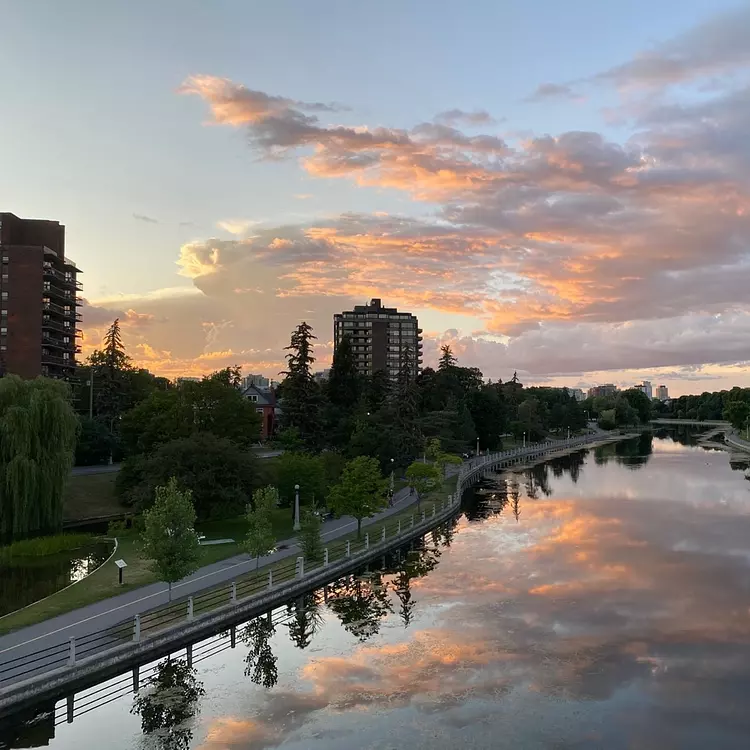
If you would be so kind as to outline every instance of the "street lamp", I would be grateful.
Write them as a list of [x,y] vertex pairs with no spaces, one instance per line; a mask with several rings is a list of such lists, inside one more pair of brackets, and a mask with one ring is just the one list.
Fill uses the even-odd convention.
[[394,475],[394,460],[392,457],[390,460],[391,464],[390,484],[390,488],[391,498],[393,495],[395,486]]
[[568,425],[567,430],[567,438],[569,441],[570,437],[570,428]]
[[478,456],[479,456],[480,450],[479,436],[478,438],[477,436],[476,454]]
[[526,432],[524,432],[523,435],[523,448],[527,447],[526,446]]
[[295,510],[293,530],[296,531],[300,531],[301,527],[300,522],[299,495],[299,491],[300,487],[299,484],[295,484]]

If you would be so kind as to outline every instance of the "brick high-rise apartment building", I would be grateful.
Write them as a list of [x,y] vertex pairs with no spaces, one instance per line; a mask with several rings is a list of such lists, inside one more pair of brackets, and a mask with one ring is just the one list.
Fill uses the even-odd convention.
[[73,261],[65,258],[65,227],[56,221],[22,219],[11,213],[0,213],[0,373],[13,373],[25,378],[32,378],[41,375],[57,378],[72,377],[76,365],[75,356],[79,349],[77,342],[80,332],[76,326],[80,320],[78,292],[82,287],[76,277],[80,272]]
[[392,381],[397,378],[405,356],[405,351],[408,347],[415,375],[419,372],[422,356],[422,337],[416,316],[390,308],[383,307],[380,299],[374,298],[369,304],[355,306],[353,310],[334,315],[334,343],[337,347],[344,336],[349,336],[358,370],[363,375],[370,376],[379,370],[385,370]]

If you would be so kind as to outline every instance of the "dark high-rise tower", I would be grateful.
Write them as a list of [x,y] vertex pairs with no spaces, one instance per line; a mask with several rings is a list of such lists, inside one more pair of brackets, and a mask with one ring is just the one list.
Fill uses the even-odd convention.
[[30,378],[42,375],[63,379],[72,375],[76,365],[75,356],[79,349],[76,339],[81,335],[77,325],[80,320],[78,292],[82,287],[76,277],[80,272],[73,261],[65,258],[65,227],[56,221],[22,219],[10,213],[0,213],[0,371]]
[[375,298],[367,305],[358,305],[351,311],[341,313],[334,315],[334,342],[336,347],[345,335],[350,338],[356,364],[360,374],[370,376],[379,370],[384,370],[393,381],[397,378],[408,348],[415,375],[419,372],[422,359],[422,337],[416,316],[396,309],[383,307],[380,299]]

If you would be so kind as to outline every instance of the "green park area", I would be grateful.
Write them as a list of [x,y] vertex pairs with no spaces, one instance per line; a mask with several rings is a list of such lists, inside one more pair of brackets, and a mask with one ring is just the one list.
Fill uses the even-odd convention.
[[[578,403],[566,389],[525,387],[515,375],[505,383],[486,381],[478,368],[460,366],[448,345],[443,347],[437,368],[420,369],[408,350],[403,352],[397,378],[383,372],[362,376],[347,336],[337,346],[327,381],[313,378],[315,334],[305,322],[295,328],[286,351],[287,374],[273,396],[283,407],[270,447],[280,455],[261,459],[257,453],[262,411],[242,387],[239,368],[227,368],[195,381],[171,382],[134,366],[125,352],[116,320],[73,384],[41,378],[28,382],[11,375],[0,379],[0,521],[0,540],[8,542],[48,535],[88,530],[81,522],[96,519],[119,544],[115,556],[82,581],[0,620],[0,632],[30,624],[156,581],[177,581],[199,568],[245,551],[261,557],[280,541],[292,538],[292,508],[298,494],[303,519],[319,518],[323,511],[366,521],[385,507],[389,491],[411,485],[423,499],[446,493],[440,469],[477,450],[494,451],[586,429],[586,411],[603,423],[620,425],[650,418],[650,407],[641,391],[627,390],[607,400]],[[79,466],[120,463],[120,471],[70,476],[71,456]],[[185,544],[171,551],[175,565],[165,566],[165,552],[179,536]],[[314,540],[321,530],[308,521],[301,537]],[[120,587],[114,559],[125,559],[124,583]],[[272,488],[274,501],[258,500]],[[204,542],[222,539],[234,541],[210,546]],[[89,531],[103,536],[104,528],[88,527]],[[21,567],[24,559],[18,555],[12,565]],[[91,393],[83,384],[95,383]]]

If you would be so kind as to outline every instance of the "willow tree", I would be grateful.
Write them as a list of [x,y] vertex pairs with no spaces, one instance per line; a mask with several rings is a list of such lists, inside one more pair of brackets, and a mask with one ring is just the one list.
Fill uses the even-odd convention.
[[78,421],[70,402],[69,387],[63,382],[45,378],[23,380],[16,376],[10,375],[0,379],[0,538],[9,538],[60,530],[62,526],[63,493],[73,463]]

